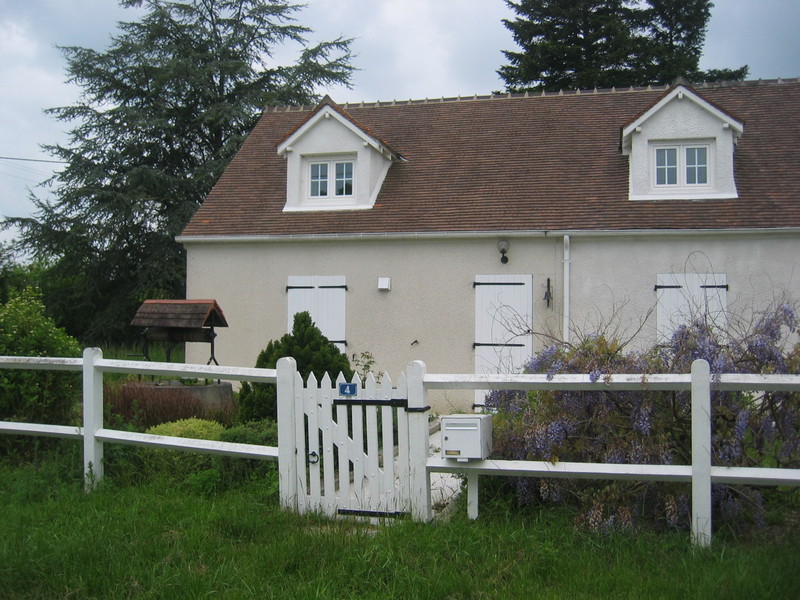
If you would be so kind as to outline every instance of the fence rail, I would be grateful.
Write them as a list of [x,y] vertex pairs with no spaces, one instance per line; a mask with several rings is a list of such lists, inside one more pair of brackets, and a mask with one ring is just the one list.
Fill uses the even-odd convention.
[[0,368],[83,372],[83,427],[9,422],[0,422],[0,433],[79,439],[84,441],[84,472],[87,489],[96,484],[103,476],[103,443],[111,443],[183,450],[192,452],[278,461],[278,448],[256,445],[155,435],[110,429],[103,427],[103,373],[144,374],[153,376],[206,378],[271,383],[276,383],[276,370],[270,369],[246,368],[104,359],[98,348],[87,348],[81,358],[25,357],[0,356]]
[[[800,486],[800,469],[721,467],[711,465],[710,391],[788,391],[800,393],[800,375],[754,375],[724,374],[711,377],[706,361],[695,361],[690,374],[665,375],[616,374],[593,382],[588,375],[503,375],[427,374],[424,363],[416,361],[409,364],[407,372],[407,394],[410,406],[427,407],[427,391],[432,390],[466,390],[491,389],[609,391],[649,390],[654,391],[690,391],[692,395],[692,465],[654,465],[492,460],[463,463],[437,456],[427,457],[428,429],[425,413],[415,412],[408,428],[412,441],[409,451],[412,515],[419,520],[430,519],[430,474],[436,472],[458,473],[467,476],[467,502],[469,516],[477,518],[479,477],[487,475],[686,482],[692,485],[692,537],[695,544],[706,545],[711,541],[711,483],[787,486]],[[9,422],[0,422],[0,433],[82,439],[84,446],[84,471],[88,489],[103,477],[103,443],[117,443],[278,461],[281,474],[281,499],[285,506],[290,504],[292,484],[283,465],[296,461],[294,445],[282,444],[281,417],[279,413],[279,447],[272,447],[162,436],[108,429],[103,426],[103,377],[105,373],[140,374],[155,376],[219,379],[277,384],[279,396],[287,390],[294,396],[293,359],[281,359],[277,369],[246,368],[103,359],[100,349],[87,347],[82,358],[18,357],[0,357],[0,369],[56,370],[83,372],[83,427]]]
[[800,392],[800,375],[720,374],[712,378],[706,360],[694,361],[691,374],[612,375],[593,382],[588,375],[559,375],[549,378],[545,375],[427,375],[424,380],[427,389],[506,389],[572,391],[628,391],[635,390],[658,391],[690,391],[692,395],[691,431],[692,445],[692,465],[659,465],[498,460],[473,461],[465,465],[440,456],[431,457],[426,464],[430,472],[462,473],[467,475],[468,514],[473,518],[478,517],[478,490],[480,475],[680,482],[692,483],[692,536],[696,544],[707,545],[711,539],[711,483],[787,486],[800,486],[800,469],[711,466],[711,391],[777,391]]

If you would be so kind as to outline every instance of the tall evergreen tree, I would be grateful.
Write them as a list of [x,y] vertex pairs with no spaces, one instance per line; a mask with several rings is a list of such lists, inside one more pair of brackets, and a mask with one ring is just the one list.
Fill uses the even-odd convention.
[[672,82],[679,76],[690,78],[698,72],[698,67],[706,32],[706,25],[710,16],[712,4],[710,0],[648,0],[646,7],[641,10],[641,24],[644,34],[641,40],[642,50],[638,54],[638,68],[642,75],[643,83],[663,84]]
[[[349,40],[339,39],[310,46],[304,40],[310,29],[297,24],[293,16],[302,7],[277,0],[120,0],[121,6],[145,8],[141,21],[119,23],[120,30],[105,51],[76,47],[63,47],[69,81],[82,87],[82,96],[74,106],[54,108],[47,112],[72,126],[69,144],[46,147],[67,166],[50,181],[55,196],[53,201],[34,198],[36,210],[32,218],[7,219],[6,225],[20,227],[19,247],[51,263],[44,298],[60,323],[85,342],[124,338],[135,308],[146,298],[183,297],[185,273],[184,252],[174,240],[209,190],[267,104],[308,104],[318,100],[317,89],[332,84],[348,84],[352,70]],[[277,67],[271,57],[277,45],[287,42],[298,42],[301,51],[295,64]]]
[[711,0],[518,0],[505,0],[518,15],[517,19],[503,21],[522,50],[518,52],[504,52],[510,64],[501,67],[498,72],[505,82],[507,91],[605,88],[670,83],[680,76],[696,81],[745,78],[748,71],[746,66],[736,69],[714,69],[703,72],[698,67],[712,6]]
[[504,24],[512,33],[514,40],[522,48],[520,52],[503,51],[510,64],[502,67],[498,72],[504,80],[509,91],[529,89],[549,90],[603,87],[610,87],[630,78],[631,29],[633,15],[621,0],[506,0],[508,5],[520,16],[514,20],[504,20]]

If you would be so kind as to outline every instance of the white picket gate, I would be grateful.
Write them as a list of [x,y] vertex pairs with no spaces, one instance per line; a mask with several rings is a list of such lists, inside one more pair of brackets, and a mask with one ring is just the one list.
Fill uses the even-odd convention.
[[[410,423],[425,423],[427,406],[409,407],[406,376],[401,374],[395,386],[387,375],[379,383],[371,373],[362,384],[357,375],[348,383],[341,374],[334,385],[327,373],[319,383],[312,374],[305,384],[291,362],[291,372],[284,375],[293,379],[292,391],[279,394],[279,447],[282,452],[292,452],[292,456],[281,462],[281,486],[284,505],[300,512],[317,512],[332,516],[339,515],[378,518],[394,518],[412,513],[410,462],[412,442]],[[340,394],[340,384],[352,383],[346,395]],[[277,379],[281,379],[280,365]]]

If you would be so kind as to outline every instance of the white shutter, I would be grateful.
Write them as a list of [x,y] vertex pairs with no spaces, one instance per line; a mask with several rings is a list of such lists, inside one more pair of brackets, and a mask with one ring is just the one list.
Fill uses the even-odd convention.
[[475,277],[475,373],[516,373],[532,355],[533,304],[532,299],[532,275],[480,275]]
[[289,276],[287,288],[288,300],[288,311],[287,330],[291,333],[295,314],[299,312],[308,311],[315,324],[328,339],[336,344],[339,349],[344,352],[346,343],[345,330],[346,300],[346,276]]
[[727,281],[726,274],[709,274],[683,273],[681,274],[657,274],[656,289],[657,302],[656,307],[657,337],[658,343],[667,343],[677,327],[690,322],[697,317],[704,317],[716,328],[723,330],[726,324],[727,290]]
[[656,285],[656,308],[657,340],[659,344],[667,343],[675,329],[682,323],[686,321],[688,314],[689,301],[685,287],[685,278],[683,274],[658,274]]
[[698,305],[702,314],[714,327],[723,331],[726,327],[727,288],[728,290],[726,274],[704,274],[698,276],[696,296]]

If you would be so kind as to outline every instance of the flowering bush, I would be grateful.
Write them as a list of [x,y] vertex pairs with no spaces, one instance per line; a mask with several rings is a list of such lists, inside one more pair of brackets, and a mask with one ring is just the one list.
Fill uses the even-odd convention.
[[[486,405],[496,410],[494,442],[497,457],[506,459],[647,464],[689,464],[691,460],[691,399],[688,392],[619,391],[553,392],[493,391],[487,396]],[[689,373],[692,361],[701,357],[710,363],[712,374],[729,373],[799,373],[798,345],[787,352],[783,345],[788,334],[798,330],[798,316],[790,305],[782,305],[758,316],[745,333],[737,337],[721,333],[701,318],[676,330],[668,345],[637,352],[626,352],[622,344],[601,335],[588,337],[573,346],[553,345],[536,354],[523,370],[528,373],[555,374],[588,374],[593,382],[614,373]],[[770,392],[757,394],[712,392],[712,463],[724,466],[800,467],[800,400],[797,394]],[[519,502],[573,502],[580,508],[580,521],[594,529],[629,528],[642,519],[673,527],[687,527],[690,519],[689,485],[644,482],[628,483],[587,480],[523,479],[516,481]],[[762,497],[756,488],[714,485],[715,514],[731,523],[745,514],[759,520]]]

